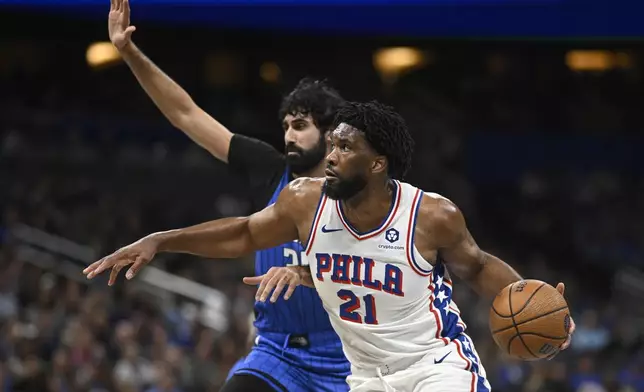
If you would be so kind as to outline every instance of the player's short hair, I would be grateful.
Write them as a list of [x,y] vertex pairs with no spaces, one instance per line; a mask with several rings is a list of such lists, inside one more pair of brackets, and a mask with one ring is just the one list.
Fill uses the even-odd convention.
[[334,128],[340,124],[345,123],[363,132],[367,141],[376,152],[385,156],[388,161],[388,173],[391,178],[402,179],[411,167],[412,157],[414,146],[414,141],[410,134],[405,121],[392,107],[385,105],[374,100],[368,103],[354,102],[347,102],[338,109],[334,122]]
[[336,111],[344,101],[339,92],[328,84],[326,80],[319,80],[311,78],[303,78],[291,92],[287,96],[283,98],[279,111],[279,117],[282,121],[286,115],[290,114],[294,116],[297,114],[310,115],[318,129],[323,133],[331,129]]

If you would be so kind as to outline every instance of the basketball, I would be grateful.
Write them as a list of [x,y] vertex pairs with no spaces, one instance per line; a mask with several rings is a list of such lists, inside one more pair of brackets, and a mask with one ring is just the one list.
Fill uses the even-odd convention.
[[496,297],[490,310],[489,325],[495,343],[509,356],[528,361],[537,360],[549,357],[558,351],[567,338],[570,325],[570,316],[567,302],[555,287],[538,280],[522,280],[511,284],[504,288]]

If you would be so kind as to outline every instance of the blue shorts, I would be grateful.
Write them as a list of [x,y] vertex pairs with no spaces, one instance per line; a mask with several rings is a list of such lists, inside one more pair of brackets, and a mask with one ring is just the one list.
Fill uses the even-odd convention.
[[350,373],[350,365],[343,353],[341,344],[335,332],[307,334],[308,347],[294,347],[288,345],[291,335],[274,333],[259,333],[251,352],[236,363],[228,374],[228,379],[234,374],[243,374],[252,375],[262,379],[272,386],[276,391],[283,392],[299,391],[322,392],[346,392],[350,389],[345,379]]

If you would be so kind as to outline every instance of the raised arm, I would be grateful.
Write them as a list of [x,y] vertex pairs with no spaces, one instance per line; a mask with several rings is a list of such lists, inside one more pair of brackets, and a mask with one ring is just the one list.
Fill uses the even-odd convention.
[[130,10],[128,0],[111,0],[111,7],[109,15],[109,33],[111,41],[121,54],[123,58],[143,88],[156,105],[170,122],[185,133],[194,141],[221,161],[228,163],[228,153],[231,139],[233,135],[228,129],[200,108],[183,88],[177,84],[139,50],[130,39],[135,27],[130,25]]
[[281,192],[276,203],[248,217],[220,219],[181,229],[153,233],[137,241],[90,265],[83,272],[89,280],[110,268],[112,268],[108,285],[114,284],[120,270],[131,264],[125,278],[130,279],[159,252],[186,253],[209,258],[236,258],[258,250],[273,247],[299,238],[298,232],[307,228],[306,220],[311,221],[316,206],[314,198],[319,198],[319,183],[316,196],[315,180],[302,178],[293,182]]

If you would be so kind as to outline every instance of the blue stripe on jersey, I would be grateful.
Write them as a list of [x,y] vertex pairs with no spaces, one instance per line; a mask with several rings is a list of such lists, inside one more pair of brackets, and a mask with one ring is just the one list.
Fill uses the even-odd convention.
[[[323,308],[321,300],[315,289],[299,286],[287,302],[281,295],[276,303],[264,302],[256,302],[254,307],[256,315],[255,325],[259,332],[274,332],[300,334],[328,331],[333,331],[328,315]],[[298,240],[280,246],[256,252],[255,271],[257,275],[265,274],[272,266],[309,265],[303,254],[304,249]],[[288,168],[284,173],[268,205],[275,203],[280,193],[288,184],[291,178]]]
[[434,267],[432,280],[433,292],[433,307],[440,315],[440,327],[441,337],[453,340],[465,331],[466,327],[461,321],[459,315],[454,311],[450,309],[452,297],[452,289],[451,282],[445,279],[446,267],[440,260]]

